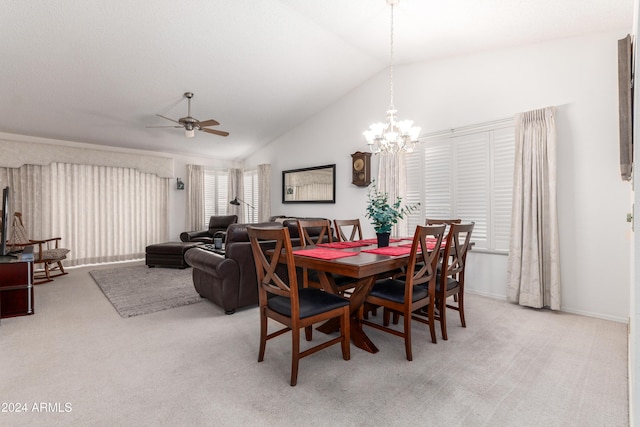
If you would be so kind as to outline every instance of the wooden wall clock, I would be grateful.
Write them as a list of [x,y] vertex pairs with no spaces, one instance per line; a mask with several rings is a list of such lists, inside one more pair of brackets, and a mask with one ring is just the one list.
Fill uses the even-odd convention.
[[351,155],[352,159],[352,184],[359,186],[368,186],[371,182],[371,176],[370,163],[371,153],[358,151]]

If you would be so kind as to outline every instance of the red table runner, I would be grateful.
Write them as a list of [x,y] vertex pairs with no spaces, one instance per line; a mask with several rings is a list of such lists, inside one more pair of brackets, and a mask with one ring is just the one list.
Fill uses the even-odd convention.
[[404,245],[400,246],[392,246],[372,249],[364,250],[361,252],[373,253],[373,254],[393,256],[397,256],[409,254],[411,252],[411,248]]
[[328,260],[358,255],[358,252],[348,252],[337,250],[332,249],[316,248],[311,249],[307,249],[295,250],[294,253],[295,255],[299,255],[322,259]]
[[[362,243],[365,245],[373,244],[377,244],[378,241],[377,238],[372,238],[374,239],[367,239],[356,241]],[[390,237],[389,242],[399,242],[403,239],[397,238],[391,238]]]
[[346,241],[342,242],[338,242],[326,243],[317,244],[317,246],[325,247],[328,248],[341,249],[358,247],[367,246],[368,244],[369,243],[364,243],[361,241]]

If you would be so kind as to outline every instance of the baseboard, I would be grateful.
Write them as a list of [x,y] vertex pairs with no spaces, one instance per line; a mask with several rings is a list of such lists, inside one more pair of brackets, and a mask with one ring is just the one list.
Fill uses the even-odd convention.
[[[613,316],[600,313],[593,312],[581,310],[576,310],[569,308],[563,307],[559,310],[562,312],[580,315],[612,321],[620,323],[628,324],[629,320],[630,319],[617,316]],[[504,301],[507,301],[506,296],[502,295],[483,292],[468,289],[464,289],[466,293],[487,297]]]

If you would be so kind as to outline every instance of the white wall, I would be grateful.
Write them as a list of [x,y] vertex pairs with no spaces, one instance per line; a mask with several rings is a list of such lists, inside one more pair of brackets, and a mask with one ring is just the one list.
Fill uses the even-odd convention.
[[[510,117],[516,113],[553,105],[557,106],[558,150],[558,196],[562,275],[562,310],[627,322],[629,312],[629,249],[630,229],[624,218],[629,209],[630,185],[620,180],[618,141],[617,88],[617,40],[625,36],[629,30],[613,32],[455,58],[396,67],[394,85],[395,102],[399,118],[411,118],[427,133]],[[264,162],[272,164],[272,213],[333,218],[359,217],[364,224],[366,189],[350,185],[350,153],[367,148],[361,133],[371,122],[383,120],[388,104],[388,77],[384,71],[314,117],[247,159],[247,168]],[[281,170],[320,165],[337,163],[337,204],[282,205],[281,200]],[[469,291],[504,297],[506,290],[506,256],[475,254],[470,259],[467,286]],[[377,170],[377,162],[374,157],[372,169]],[[367,235],[373,232],[367,224]]]

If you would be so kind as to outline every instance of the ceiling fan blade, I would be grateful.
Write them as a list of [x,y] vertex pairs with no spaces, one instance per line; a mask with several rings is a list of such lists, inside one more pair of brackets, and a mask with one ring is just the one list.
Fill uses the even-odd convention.
[[217,121],[212,119],[204,121],[202,121],[198,122],[199,126],[203,127],[210,126],[215,126],[221,124]]
[[180,124],[181,123],[177,121],[162,115],[158,114],[156,115],[158,116],[165,119],[173,122],[176,123]]
[[213,134],[225,137],[229,135],[229,132],[221,131],[212,129],[208,129],[204,128],[205,129],[201,129],[202,131]]
[[168,125],[170,126],[146,126],[146,128],[183,128],[183,126],[174,126]]

